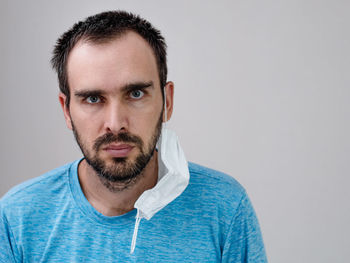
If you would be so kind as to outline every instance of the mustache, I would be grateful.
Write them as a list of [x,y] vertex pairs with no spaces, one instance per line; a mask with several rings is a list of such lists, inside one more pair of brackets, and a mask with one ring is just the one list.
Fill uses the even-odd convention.
[[143,149],[143,142],[141,138],[135,135],[125,132],[116,134],[110,133],[108,133],[96,139],[96,140],[93,147],[95,151],[98,151],[101,146],[114,142],[118,143],[119,142],[128,143],[132,143],[139,147],[141,149]]

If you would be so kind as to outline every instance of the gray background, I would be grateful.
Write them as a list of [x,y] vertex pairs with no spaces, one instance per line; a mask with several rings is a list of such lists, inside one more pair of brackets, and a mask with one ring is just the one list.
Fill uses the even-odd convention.
[[1,134],[0,138],[1,172],[0,196],[13,186],[81,156],[70,131],[66,129],[63,116],[57,100],[58,89],[55,76],[49,65],[50,53],[57,37],[75,22],[97,12],[113,9],[124,9],[141,14],[161,30],[167,39],[169,56],[169,79],[175,82],[175,111],[170,125],[177,133],[189,160],[226,172],[235,177],[247,190],[258,214],[270,262],[294,263],[299,262],[349,262],[350,211],[349,170],[350,161],[349,88],[350,6],[349,1],[330,0],[326,1],[293,0],[287,1],[183,1],[9,1],[2,0],[0,6],[0,24]]

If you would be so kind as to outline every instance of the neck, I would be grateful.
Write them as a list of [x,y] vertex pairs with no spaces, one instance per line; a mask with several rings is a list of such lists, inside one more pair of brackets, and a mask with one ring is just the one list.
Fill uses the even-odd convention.
[[154,187],[156,185],[158,177],[158,169],[157,152],[155,151],[149,162],[140,174],[132,181],[120,183],[107,182],[103,180],[98,176],[93,168],[87,163],[85,159],[79,164],[78,171],[78,175],[82,190],[86,198],[95,209],[106,216],[116,216],[124,214],[134,209],[134,205],[136,201],[143,192]]

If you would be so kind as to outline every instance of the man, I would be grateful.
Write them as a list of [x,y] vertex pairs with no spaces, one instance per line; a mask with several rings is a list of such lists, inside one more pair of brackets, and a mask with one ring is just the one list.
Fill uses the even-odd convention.
[[53,53],[52,64],[58,75],[60,91],[59,98],[68,128],[72,130],[84,156],[81,160],[73,162],[13,188],[1,199],[0,238],[0,262],[267,262],[263,243],[255,213],[243,188],[232,178],[222,173],[187,162],[174,133],[164,127],[164,123],[172,116],[174,84],[167,81],[166,46],[163,37],[150,23],[130,13],[117,11],[98,14],[76,24],[58,40]]

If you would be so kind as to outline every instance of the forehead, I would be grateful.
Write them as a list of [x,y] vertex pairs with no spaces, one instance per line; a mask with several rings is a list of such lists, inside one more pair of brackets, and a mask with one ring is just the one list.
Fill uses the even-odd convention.
[[100,43],[96,43],[82,40],[77,43],[68,56],[67,65],[67,72],[70,89],[80,87],[106,88],[119,87],[133,82],[152,81],[155,85],[159,85],[159,79],[156,59],[153,51],[149,44],[139,35],[134,32],[130,31],[124,34],[106,42]]

